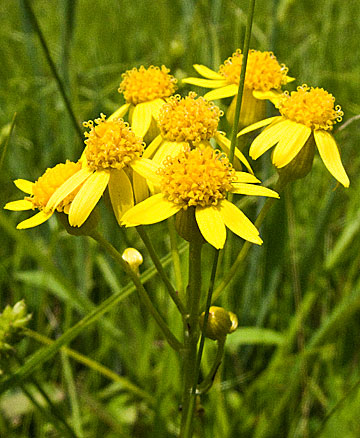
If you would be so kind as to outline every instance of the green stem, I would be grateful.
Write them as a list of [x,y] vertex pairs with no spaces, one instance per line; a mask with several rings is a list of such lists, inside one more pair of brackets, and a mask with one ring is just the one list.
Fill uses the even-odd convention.
[[89,235],[100,244],[114,259],[130,278],[134,284],[139,295],[142,301],[154,318],[169,344],[174,350],[178,351],[182,349],[182,345],[170,330],[168,326],[160,314],[154,306],[148,294],[137,275],[123,259],[121,255],[101,234],[96,231],[94,231]]
[[174,217],[170,217],[167,222],[168,222],[169,235],[170,237],[171,252],[173,264],[175,276],[176,286],[178,291],[180,295],[180,299],[183,299],[184,288],[183,283],[181,268],[180,255],[177,243],[177,235],[175,227]]
[[184,306],[178,295],[177,291],[176,291],[168,278],[159,258],[158,257],[146,232],[143,226],[137,226],[136,229],[143,242],[146,247],[155,266],[169,293],[169,294],[177,307],[181,315],[185,315],[186,311]]
[[238,126],[242,101],[245,79],[246,69],[249,49],[251,34],[254,12],[255,4],[255,0],[249,0],[249,4],[247,16],[247,20],[244,43],[242,51],[243,55],[239,83],[238,91],[236,99],[236,104],[234,116],[234,120],[232,130],[231,142],[229,154],[229,161],[233,164],[236,143],[237,139]]
[[191,436],[192,426],[197,393],[197,385],[199,380],[200,370],[200,366],[205,342],[205,338],[206,328],[208,320],[209,314],[209,309],[211,304],[213,289],[214,291],[215,278],[218,264],[219,256],[220,251],[216,250],[215,254],[212,269],[207,297],[207,303],[206,301],[204,320],[202,328],[202,332],[198,351],[194,373],[194,382],[191,394],[190,393],[189,413],[185,427],[185,436]]
[[186,431],[186,426],[193,416],[190,401],[195,381],[194,370],[196,365],[197,353],[197,347],[199,336],[199,329],[198,325],[201,294],[201,255],[202,245],[195,242],[190,242],[189,251],[189,282],[187,290],[187,309],[188,315],[185,328],[185,347],[184,370],[184,384],[183,391],[182,414],[180,438],[191,438],[191,425]]
[[[232,266],[222,280],[215,290],[213,296],[213,300],[214,302],[225,289],[234,279],[239,268],[247,254],[252,244],[248,241],[245,241],[237,257]],[[265,218],[268,212],[271,208],[277,198],[267,198],[255,222],[255,226],[259,229]],[[288,182],[288,181],[279,177],[278,181],[276,185],[275,190],[279,193],[281,192]]]
[[23,0],[31,22],[39,38],[45,54],[48,63],[52,73],[58,86],[59,90],[64,102],[76,132],[78,135],[81,141],[83,141],[83,134],[78,123],[72,108],[70,101],[67,96],[63,82],[59,75],[56,67],[54,62],[52,58],[47,44],[35,14],[31,6],[31,2],[28,0]]
[[198,394],[203,394],[207,392],[211,387],[218,369],[221,363],[224,351],[225,343],[225,339],[221,341],[219,339],[218,344],[218,346],[216,356],[213,364],[208,374],[198,387]]

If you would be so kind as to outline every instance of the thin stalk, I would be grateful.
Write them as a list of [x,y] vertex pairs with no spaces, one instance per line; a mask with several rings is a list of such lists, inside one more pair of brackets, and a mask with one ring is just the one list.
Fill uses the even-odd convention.
[[246,69],[249,49],[251,34],[254,13],[255,5],[255,0],[249,0],[249,4],[248,8],[246,29],[242,53],[243,55],[240,75],[238,91],[236,99],[236,104],[234,116],[234,120],[232,129],[231,142],[229,154],[229,161],[233,164],[236,143],[237,139],[238,126],[242,101],[245,79]]
[[201,294],[201,272],[202,268],[201,263],[201,255],[202,245],[195,242],[190,242],[189,251],[189,282],[187,290],[187,306],[188,316],[185,327],[185,346],[184,369],[184,385],[183,390],[182,413],[180,436],[182,438],[189,438],[190,436],[186,430],[186,425],[189,416],[192,417],[192,413],[190,410],[190,400],[195,381],[194,370],[196,365],[197,353],[197,347],[199,336],[199,329],[198,325]]
[[203,394],[207,392],[211,387],[212,386],[218,369],[221,363],[224,352],[225,342],[225,340],[221,341],[218,341],[218,346],[216,356],[213,364],[208,374],[198,387],[198,389],[197,393],[199,394]]
[[6,139],[4,143],[4,146],[0,156],[0,169],[2,168],[5,158],[7,151],[8,145],[10,141],[15,124],[17,113],[15,112],[13,116],[9,131],[9,132]]
[[184,306],[178,295],[177,291],[176,291],[168,278],[159,258],[156,253],[148,236],[143,226],[139,226],[135,228],[147,249],[154,264],[158,272],[160,277],[163,281],[171,297],[178,309],[181,315],[185,315],[186,311]]
[[[247,254],[252,244],[248,241],[245,241],[237,257],[232,266],[222,280],[215,290],[213,294],[213,300],[214,302],[236,276],[236,274],[240,266]],[[270,209],[276,200],[276,198],[267,198],[255,222],[255,226],[258,228],[260,227]],[[281,192],[287,183],[286,179],[279,178],[277,183],[275,189],[278,193]]]
[[177,243],[177,235],[174,221],[174,217],[170,217],[167,222],[168,224],[169,235],[170,237],[171,252],[174,270],[176,286],[178,291],[180,295],[180,299],[183,299],[184,288],[181,269],[180,255]]
[[169,344],[174,350],[179,351],[183,347],[180,342],[170,330],[163,318],[153,304],[152,301],[137,275],[123,259],[121,255],[101,234],[96,231],[93,231],[90,236],[95,240],[107,251],[130,278],[134,284],[139,295],[142,301],[154,318]]
[[58,86],[59,90],[72,122],[76,132],[82,142],[83,140],[83,134],[78,123],[74,113],[69,99],[66,93],[64,84],[60,77],[55,64],[52,58],[47,44],[35,14],[32,8],[30,0],[23,0],[31,22],[34,29],[38,36],[44,52],[46,58],[52,73]]
[[[128,381],[128,380],[121,376],[120,376],[110,369],[96,361],[74,350],[67,347],[62,347],[61,350],[73,359],[113,381],[119,383],[134,394],[138,396],[147,400],[153,404],[155,402],[153,397],[149,394]],[[46,345],[52,345],[55,341],[47,337],[29,329],[25,329],[24,332],[25,334],[33,339]]]
[[190,438],[192,432],[193,418],[194,412],[197,393],[197,386],[199,379],[200,371],[200,367],[205,341],[205,336],[207,324],[209,316],[209,310],[211,303],[218,263],[220,250],[219,252],[218,249],[215,253],[208,291],[203,324],[202,331],[196,362],[194,373],[194,382],[191,394],[190,395],[189,412],[185,426],[185,437],[189,436]]

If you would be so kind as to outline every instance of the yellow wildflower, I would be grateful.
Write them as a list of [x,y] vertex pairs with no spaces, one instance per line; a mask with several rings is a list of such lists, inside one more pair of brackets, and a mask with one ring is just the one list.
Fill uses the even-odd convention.
[[[15,186],[28,195],[23,200],[19,200],[7,203],[4,208],[10,210],[17,211],[34,210],[38,208],[39,212],[30,218],[21,222],[17,226],[18,229],[27,229],[41,224],[47,220],[53,215],[54,211],[47,208],[47,203],[56,190],[66,181],[81,169],[81,164],[68,161],[65,164],[61,163],[52,168],[48,168],[44,174],[35,182],[22,179],[14,180]],[[56,207],[56,211],[68,213],[73,199],[80,188],[80,186],[67,194]]]
[[263,120],[244,129],[237,135],[241,135],[262,127],[268,126],[252,143],[249,153],[252,158],[256,159],[272,147],[275,146],[272,156],[273,164],[278,168],[284,168],[294,159],[309,141],[314,141],[325,165],[329,171],[343,186],[348,187],[350,182],[342,163],[337,145],[331,133],[334,124],[342,120],[343,113],[339,105],[334,106],[335,98],[322,88],[314,88],[303,85],[290,94],[285,93],[278,106],[281,116],[273,117]]
[[[268,99],[275,102],[281,94],[281,87],[294,79],[287,76],[288,68],[283,64],[279,64],[274,54],[268,51],[263,52],[255,50],[250,50],[248,56],[242,104],[239,125],[246,126],[259,120],[265,116],[265,104],[264,99]],[[193,68],[206,79],[188,77],[182,82],[202,87],[215,89],[203,95],[207,100],[213,100],[235,96],[227,113],[227,117],[230,123],[233,123],[234,113],[235,109],[243,55],[239,49],[220,66],[219,72],[216,72],[203,65],[195,64]]]
[[235,171],[225,154],[208,146],[202,149],[198,148],[191,150],[189,147],[174,157],[169,156],[158,170],[156,175],[161,191],[135,206],[126,212],[120,222],[127,227],[159,222],[175,214],[181,210],[195,209],[195,218],[200,231],[205,240],[218,249],[223,248],[226,238],[226,227],[242,238],[257,244],[263,243],[257,229],[247,217],[233,204],[226,199],[226,194],[230,192],[238,194],[277,197],[277,193],[267,188],[257,186],[252,184],[260,182],[255,176],[249,173]]
[[138,136],[143,138],[151,130],[158,133],[157,125],[159,110],[165,102],[167,97],[171,96],[175,92],[177,80],[169,74],[170,70],[163,65],[161,68],[152,66],[146,69],[144,66],[127,71],[122,75],[123,80],[118,91],[124,95],[126,103],[122,106],[113,114],[109,118],[109,120],[116,118],[123,117],[129,110],[129,119],[134,133]]
[[[160,110],[159,119],[160,133],[147,148],[144,153],[144,157],[152,157],[155,162],[161,163],[169,156],[175,156],[180,152],[188,148],[198,147],[203,148],[210,146],[210,139],[214,138],[226,153],[230,146],[230,141],[217,130],[220,117],[223,113],[216,105],[202,97],[197,97],[196,93],[190,91],[189,95],[184,98],[178,95],[170,97]],[[250,165],[242,153],[236,149],[235,156],[251,171]]]
[[[84,135],[87,137],[86,144],[82,159],[82,168],[57,189],[47,203],[47,208],[54,211],[69,194],[82,185],[72,202],[69,211],[69,222],[71,226],[81,226],[91,213],[107,187],[109,188],[109,193],[114,212],[118,222],[122,214],[134,204],[134,196],[132,185],[128,175],[125,170],[131,174],[148,178],[149,169],[153,171],[154,167],[152,162],[141,157],[144,146],[141,139],[134,134],[127,124],[121,119],[106,120],[106,116],[101,113],[101,117],[93,121],[86,122],[83,124],[91,130]],[[134,184],[134,190],[143,190],[144,188]],[[135,197],[145,198],[139,194]],[[153,173],[149,174],[150,179]]]

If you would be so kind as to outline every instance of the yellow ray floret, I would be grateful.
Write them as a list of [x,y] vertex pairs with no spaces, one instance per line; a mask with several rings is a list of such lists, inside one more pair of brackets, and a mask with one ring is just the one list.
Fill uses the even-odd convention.
[[126,226],[134,226],[159,222],[175,214],[181,210],[195,209],[195,216],[199,229],[205,240],[218,249],[224,246],[226,238],[226,226],[241,237],[258,244],[262,243],[256,228],[237,207],[226,200],[227,193],[231,192],[236,193],[263,196],[279,197],[277,193],[269,189],[251,184],[259,182],[254,175],[243,172],[235,172],[226,155],[209,147],[194,149],[188,149],[173,157],[169,156],[158,170],[156,175],[161,192],[134,206],[122,216],[121,223]]
[[350,182],[342,163],[339,151],[331,132],[335,123],[342,120],[343,113],[338,105],[334,105],[335,99],[331,94],[320,88],[313,88],[303,85],[290,94],[284,93],[279,105],[279,109],[281,116],[263,120],[240,131],[238,135],[242,135],[262,127],[267,126],[260,135],[256,137],[250,148],[249,154],[255,160],[269,149],[275,146],[272,158],[273,164],[279,168],[285,167],[297,157],[299,153],[309,141],[314,141],[325,165],[329,171],[343,186],[348,187]]

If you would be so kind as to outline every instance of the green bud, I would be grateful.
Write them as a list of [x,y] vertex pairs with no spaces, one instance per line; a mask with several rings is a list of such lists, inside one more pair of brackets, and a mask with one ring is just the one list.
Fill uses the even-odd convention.
[[[232,333],[237,327],[237,317],[231,312],[229,312],[224,309],[220,307],[215,306],[211,306],[209,310],[209,316],[207,322],[205,335],[209,338],[215,340],[223,341],[229,333]],[[201,330],[203,328],[205,313],[204,311],[200,316],[199,322]]]
[[0,315],[0,351],[7,351],[12,349],[12,344],[18,341],[19,335],[22,329],[26,326],[28,322],[31,318],[31,314],[27,314],[27,308],[25,302],[22,300],[17,303],[12,307],[8,305]]

